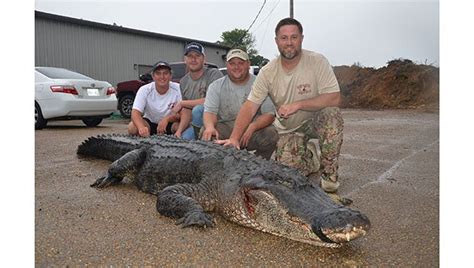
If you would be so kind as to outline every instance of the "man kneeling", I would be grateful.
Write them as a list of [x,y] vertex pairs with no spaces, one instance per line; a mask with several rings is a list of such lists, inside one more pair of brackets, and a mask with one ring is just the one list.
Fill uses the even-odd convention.
[[[144,137],[155,134],[174,134],[180,138],[186,126],[178,125],[180,115],[171,113],[173,106],[182,99],[179,84],[171,82],[172,74],[171,68],[167,62],[160,61],[152,68],[152,76],[154,81],[141,87],[138,91],[134,101],[131,116],[131,121],[128,126],[128,135],[137,135]],[[185,130],[191,132],[191,128]]]
[[[242,104],[247,98],[252,85],[255,80],[255,76],[249,73],[250,61],[247,53],[239,49],[231,49],[227,55],[226,64],[228,74],[210,84],[207,93],[204,104],[204,131],[202,134],[202,140],[210,140],[213,136],[217,139],[228,139],[234,127],[235,120]],[[275,117],[275,109],[268,97],[263,103],[260,110],[241,138],[240,145],[250,151],[256,150],[255,154],[269,160],[275,148],[278,138],[278,134],[276,130],[272,125]]]

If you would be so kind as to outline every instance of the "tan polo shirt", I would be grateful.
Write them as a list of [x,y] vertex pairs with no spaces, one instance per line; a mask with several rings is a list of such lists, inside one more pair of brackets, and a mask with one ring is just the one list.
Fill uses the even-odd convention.
[[[302,56],[297,66],[289,72],[286,72],[281,65],[281,56],[271,61],[266,65],[262,69],[259,73],[248,97],[248,100],[260,105],[268,94],[277,109],[282,105],[301,100],[313,98],[325,93],[340,92],[338,83],[331,66],[326,58],[321,54],[306,50],[302,50]],[[286,119],[279,117],[277,113],[274,123],[277,130],[280,134],[290,132],[295,130],[308,120],[314,116],[314,112],[301,110]]]

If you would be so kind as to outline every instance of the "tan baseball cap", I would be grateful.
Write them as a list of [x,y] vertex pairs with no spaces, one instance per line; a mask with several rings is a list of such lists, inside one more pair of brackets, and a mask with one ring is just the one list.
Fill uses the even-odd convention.
[[246,61],[249,60],[249,57],[247,53],[240,49],[233,49],[229,51],[226,57],[226,60],[229,61],[233,58],[237,57],[241,59]]

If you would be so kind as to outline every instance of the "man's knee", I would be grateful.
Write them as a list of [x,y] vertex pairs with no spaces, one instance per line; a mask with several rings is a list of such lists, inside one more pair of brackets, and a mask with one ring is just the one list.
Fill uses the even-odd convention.
[[318,158],[317,150],[313,143],[308,141],[304,134],[296,132],[290,133],[282,134],[278,142],[275,154],[275,160],[279,162],[294,168],[298,169],[305,175],[318,172],[319,168],[320,162]]
[[192,125],[198,127],[202,127],[203,125],[203,120],[204,106],[202,105],[196,105],[192,110]]
[[330,128],[335,129],[342,131],[343,127],[343,121],[342,114],[339,108],[337,107],[327,107],[322,109],[316,113],[316,118],[315,123],[320,126],[326,126],[326,128]]
[[274,126],[269,126],[259,131],[254,134],[255,136],[256,146],[259,147],[265,147],[273,150],[275,149],[279,139],[279,135]]

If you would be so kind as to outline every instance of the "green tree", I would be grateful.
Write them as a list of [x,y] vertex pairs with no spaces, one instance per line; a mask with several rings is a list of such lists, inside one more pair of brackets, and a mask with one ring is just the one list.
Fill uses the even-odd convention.
[[249,56],[251,65],[263,66],[270,61],[262,56],[258,55],[258,51],[254,48],[255,46],[255,39],[252,34],[243,29],[239,29],[235,28],[234,30],[228,31],[223,32],[221,36],[221,40],[216,43],[227,46],[231,48],[238,48],[243,50],[247,52]]

